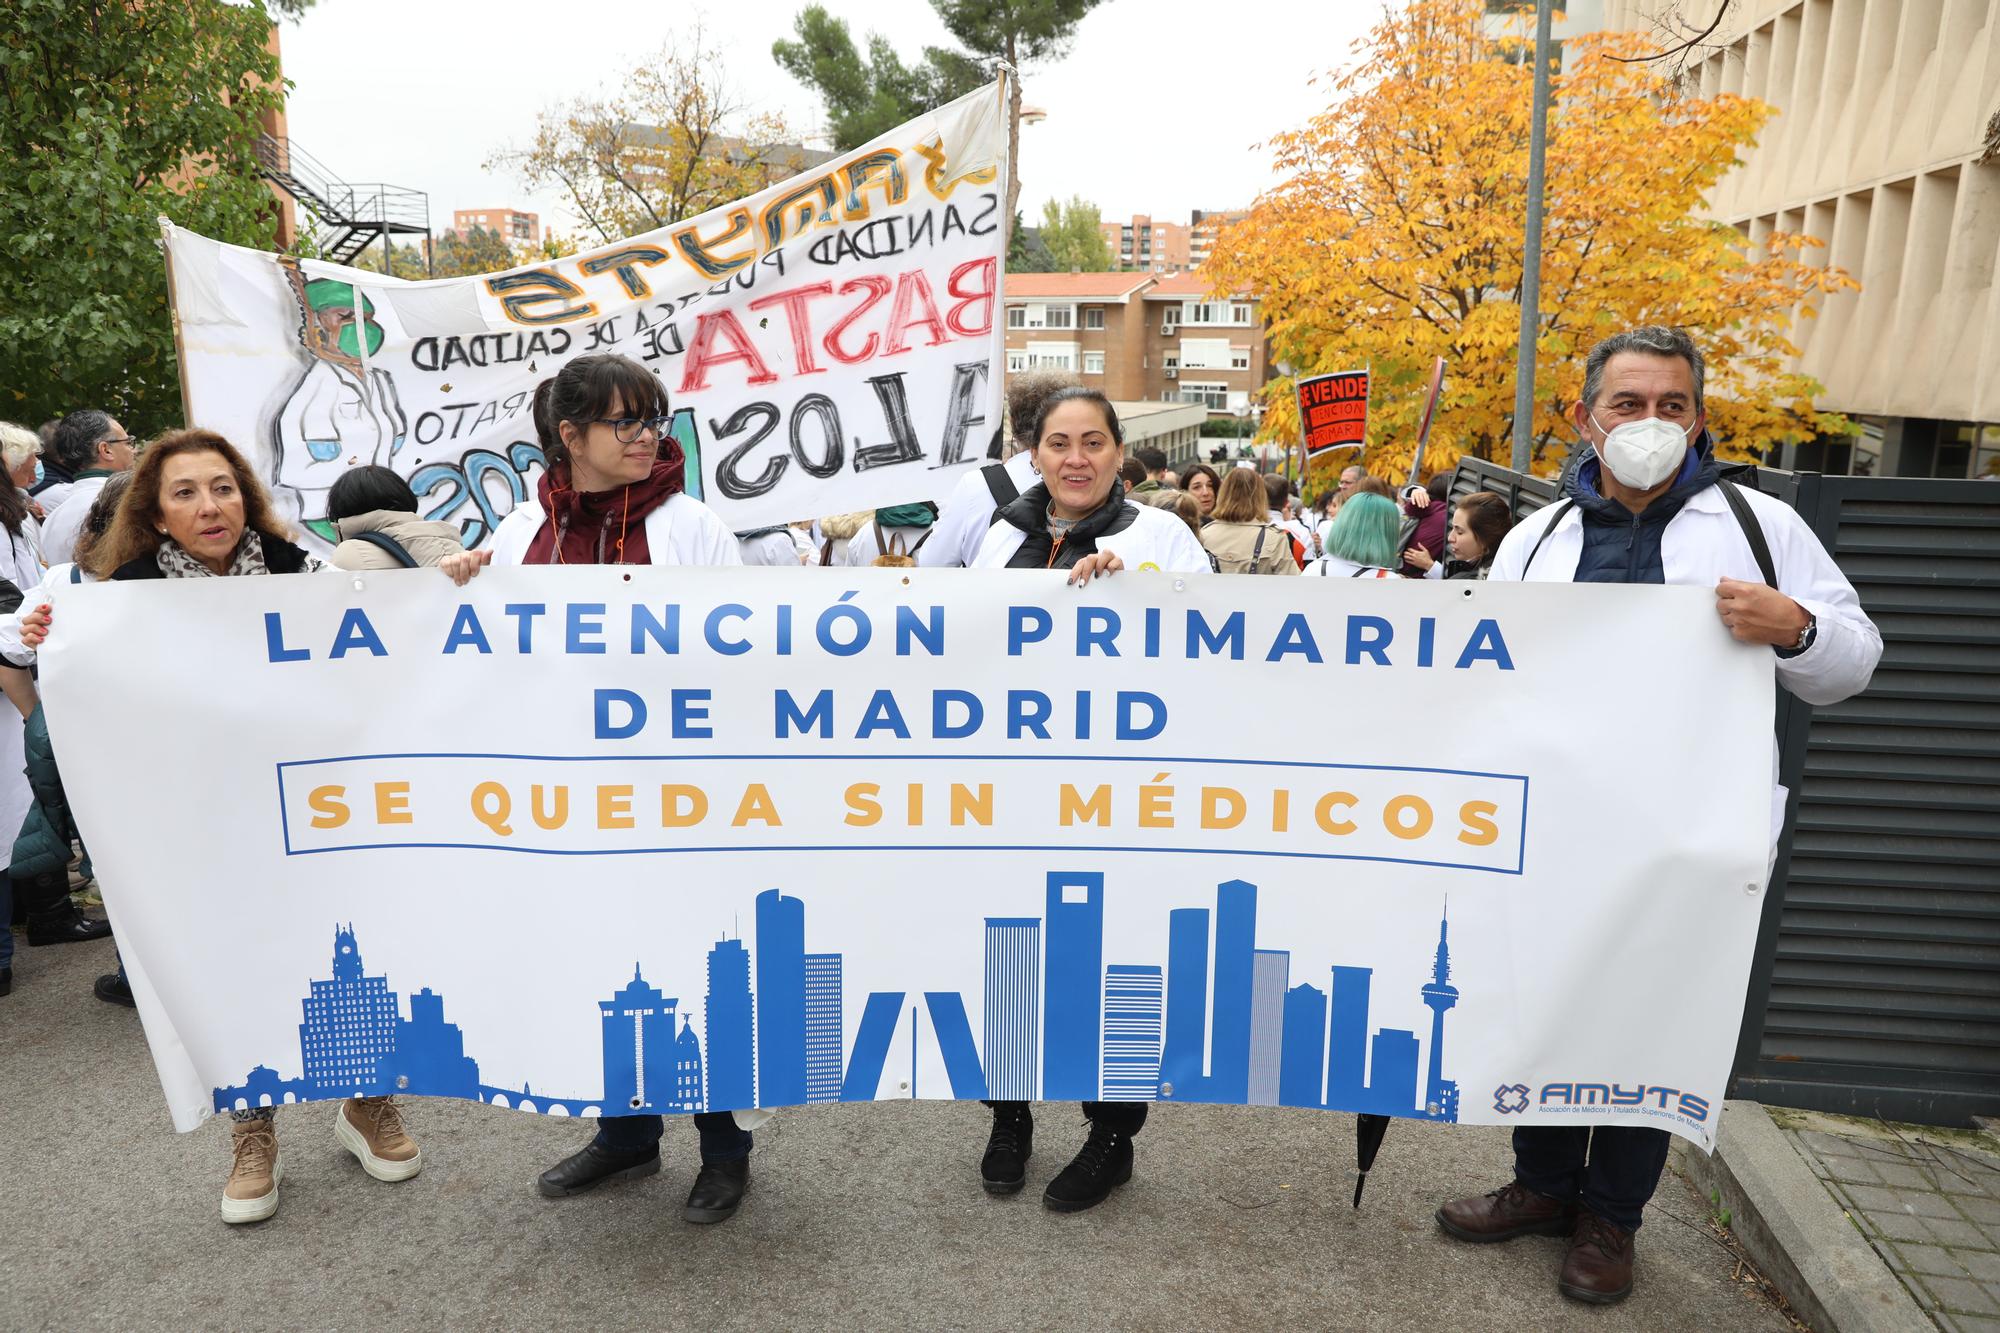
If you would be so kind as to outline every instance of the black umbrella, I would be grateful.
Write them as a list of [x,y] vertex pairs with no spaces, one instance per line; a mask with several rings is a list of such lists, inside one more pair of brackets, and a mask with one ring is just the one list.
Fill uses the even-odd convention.
[[1358,1175],[1352,1205],[1358,1209],[1368,1175],[1389,1127],[1391,1117],[1372,1114],[1358,1114],[1357,1119],[1357,1159]]

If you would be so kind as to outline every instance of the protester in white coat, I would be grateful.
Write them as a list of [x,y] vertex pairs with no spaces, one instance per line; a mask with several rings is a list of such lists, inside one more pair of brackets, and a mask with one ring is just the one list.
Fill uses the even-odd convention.
[[[1722,630],[1767,655],[1780,682],[1806,704],[1831,704],[1865,689],[1883,648],[1851,585],[1802,519],[1786,505],[1721,479],[1706,433],[1702,354],[1684,331],[1650,326],[1615,335],[1590,350],[1573,423],[1593,451],[1566,479],[1567,498],[1523,520],[1502,541],[1488,578],[1494,581],[1649,583],[1713,588]],[[1571,1234],[1557,1289],[1572,1299],[1601,1305],[1623,1300],[1633,1287],[1633,1238],[1666,1161],[1669,1137],[1664,1130],[1619,1126],[1580,1129],[1525,1125],[1514,1132],[1514,1180],[1487,1195],[1450,1201],[1437,1210],[1441,1227],[1461,1239],[1488,1243],[1527,1234]],[[1685,727],[1687,718],[1651,718],[1642,701],[1587,698],[1570,724],[1597,728],[1618,764],[1641,764],[1647,725]],[[1705,886],[1663,883],[1659,890],[1695,904]],[[1775,787],[1772,805],[1772,844],[1782,827],[1785,792]]]

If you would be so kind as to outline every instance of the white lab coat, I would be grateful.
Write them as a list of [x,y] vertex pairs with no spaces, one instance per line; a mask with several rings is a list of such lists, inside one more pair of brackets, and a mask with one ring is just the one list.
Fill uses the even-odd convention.
[[[982,466],[962,475],[942,507],[931,537],[917,554],[919,567],[971,567],[976,561],[993,522],[996,505]],[[1039,481],[1030,452],[1023,450],[1004,461],[1005,470],[1019,492],[1025,492]]]
[[[1884,649],[1880,633],[1861,607],[1855,590],[1801,517],[1781,501],[1744,488],[1743,492],[1769,546],[1779,589],[1818,620],[1814,645],[1794,658],[1771,657],[1780,684],[1805,703],[1819,706],[1838,702],[1865,690]],[[1763,582],[1752,548],[1717,485],[1697,492],[1667,524],[1660,539],[1665,583],[1712,588],[1724,577],[1752,583]],[[1564,506],[1550,529],[1552,505],[1518,523],[1501,542],[1488,577],[1492,581],[1572,582],[1583,547],[1583,515],[1575,505]],[[1774,736],[1772,752],[1773,794],[1771,833],[1773,848],[1782,829],[1787,792],[1777,781],[1778,753]],[[1549,534],[1523,573],[1529,554],[1546,529]],[[1716,633],[1727,633],[1718,618]]]
[[[645,529],[651,565],[740,566],[743,562],[738,541],[710,508],[683,493],[676,493],[646,516]],[[532,502],[516,507],[502,521],[492,537],[493,565],[518,565],[549,516],[540,504]]]
[[[1127,570],[1155,570],[1163,572],[1213,572],[1208,553],[1180,517],[1157,508],[1128,501],[1124,504],[1137,513],[1133,522],[1120,531],[1096,538],[1097,551],[1117,553]],[[1026,540],[1026,533],[1003,520],[992,523],[972,568],[1004,568]]]
[[108,481],[108,475],[86,476],[72,484],[60,508],[50,511],[40,534],[41,557],[51,565],[74,560],[75,543],[87,519],[91,506]]

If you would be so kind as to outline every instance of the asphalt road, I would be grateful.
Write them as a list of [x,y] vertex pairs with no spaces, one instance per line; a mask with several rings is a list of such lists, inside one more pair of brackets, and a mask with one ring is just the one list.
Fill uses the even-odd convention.
[[975,1178],[987,1114],[975,1104],[895,1103],[788,1110],[758,1136],[750,1198],[731,1223],[693,1228],[677,1216],[695,1167],[692,1127],[670,1125],[661,1175],[566,1201],[540,1198],[534,1176],[587,1137],[583,1125],[461,1103],[417,1100],[407,1107],[427,1168],[403,1185],[373,1182],[333,1140],[331,1106],[286,1107],[277,1117],[286,1172],[281,1211],[266,1224],[229,1228],[216,1211],[229,1160],[226,1121],[184,1136],[172,1132],[135,1013],[94,1000],[90,980],[112,964],[108,943],[19,950],[15,994],[0,1001],[0,1328],[567,1328],[571,1327],[1122,1328],[1790,1329],[1706,1226],[1706,1203],[1669,1176],[1639,1236],[1636,1295],[1610,1311],[1574,1306],[1555,1291],[1562,1244],[1546,1237],[1481,1248],[1445,1238],[1431,1218],[1439,1200],[1503,1183],[1510,1161],[1505,1129],[1394,1124],[1360,1212],[1352,1209],[1353,1118],[1291,1109],[1159,1108],[1139,1140],[1135,1180],[1100,1208],[1067,1218],[1045,1212],[1038,1191],[1083,1140],[1081,1114],[1071,1105],[1040,1105],[1029,1189],[1013,1199],[987,1198]]

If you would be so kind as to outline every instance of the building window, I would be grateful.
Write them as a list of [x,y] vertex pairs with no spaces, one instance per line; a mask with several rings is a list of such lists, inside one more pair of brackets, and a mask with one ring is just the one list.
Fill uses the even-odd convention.
[[1232,347],[1230,351],[1230,369],[1240,371],[1248,371],[1251,367],[1251,358],[1249,349],[1240,347]]
[[1227,384],[1210,382],[1183,382],[1179,387],[1179,401],[1204,405],[1209,411],[1227,411],[1228,399]]
[[1083,313],[1083,322],[1082,327],[1087,330],[1102,330],[1105,326],[1105,312],[1103,307],[1086,307]]
[[1161,332],[1163,336],[1172,337],[1178,332],[1181,312],[1177,307],[1169,306],[1163,312],[1163,318]]
[[1022,306],[1008,306],[1006,313],[1006,327],[1010,329],[1022,329],[1026,327],[1026,308]]
[[1089,375],[1101,375],[1104,371],[1104,353],[1100,351],[1085,351],[1082,356],[1082,373]]
[[1251,308],[1248,304],[1231,304],[1229,308],[1229,322],[1234,325],[1241,326],[1248,326],[1252,323]]
[[1021,350],[1009,349],[1007,353],[1006,369],[1010,373],[1017,373],[1027,368],[1027,353]]
[[1069,329],[1074,327],[1074,307],[1066,305],[1051,305],[1046,308],[1044,327],[1051,329]]

